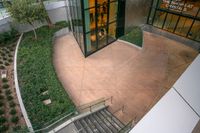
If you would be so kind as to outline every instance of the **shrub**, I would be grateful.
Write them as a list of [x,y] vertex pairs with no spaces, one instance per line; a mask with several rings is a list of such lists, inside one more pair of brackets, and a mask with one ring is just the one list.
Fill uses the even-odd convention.
[[9,106],[11,107],[15,107],[16,105],[14,101],[10,101],[12,102],[9,102]]
[[1,65],[0,68],[1,69],[5,69],[5,66]]
[[12,109],[11,109],[10,113],[11,115],[15,115],[16,113],[16,109],[14,108]]
[[7,100],[9,101],[13,100],[13,98],[10,94],[8,97],[7,95]]
[[4,96],[0,95],[0,100],[4,99]]
[[5,66],[9,66],[10,64],[7,62],[5,62]]
[[4,83],[8,82],[9,81],[5,78],[3,78],[2,81]]
[[0,110],[0,115],[4,114],[5,112],[1,107]]
[[0,102],[0,106],[1,108],[4,104],[1,100]]
[[11,121],[12,123],[17,124],[19,120],[18,116],[12,116]]
[[3,87],[5,89],[9,88],[9,85],[7,84],[3,84],[2,88]]
[[1,116],[0,117],[0,124],[3,124],[7,121],[5,117]]
[[6,32],[0,33],[0,46],[5,46],[5,45],[10,43],[16,40],[16,38],[18,34],[18,33],[13,27],[10,31]]
[[11,59],[9,59],[8,62],[10,62],[10,63],[14,61]]
[[8,125],[0,125],[0,132],[4,132],[8,130],[9,129]]
[[11,94],[11,90],[6,90],[5,92],[6,96],[10,95]]

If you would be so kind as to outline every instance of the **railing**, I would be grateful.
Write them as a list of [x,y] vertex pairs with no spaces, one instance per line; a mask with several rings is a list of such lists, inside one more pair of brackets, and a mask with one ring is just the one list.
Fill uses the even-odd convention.
[[73,111],[72,111],[69,113],[62,114],[48,122],[44,124],[43,128],[44,127],[45,128],[38,129],[33,132],[38,133],[46,132],[44,133],[48,132],[64,122],[70,119],[70,118],[75,116],[76,112],[74,109]]
[[106,106],[107,102],[111,101],[109,102],[112,104],[113,97],[112,96],[108,98],[102,98],[87,104],[82,105],[77,107],[77,109],[79,113],[84,112],[90,111],[88,112],[93,112],[93,109],[101,106]]
[[[93,109],[98,107],[102,105],[106,106],[106,101],[107,103],[110,99],[111,104],[112,102],[112,97],[106,99],[104,98],[102,98],[87,104],[82,105],[77,107],[77,111],[73,110],[73,111],[69,113],[63,114],[53,119],[47,123],[43,126],[44,128],[33,131],[36,133],[40,133],[45,132],[45,133],[50,131],[57,127],[57,126],[62,124],[73,117],[77,116],[80,113],[87,111],[91,111],[90,112],[94,111]],[[53,122],[54,121],[56,122]]]

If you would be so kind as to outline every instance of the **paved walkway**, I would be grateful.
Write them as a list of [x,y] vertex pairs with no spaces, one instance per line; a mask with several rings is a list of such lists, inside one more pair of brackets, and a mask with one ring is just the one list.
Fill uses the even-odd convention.
[[76,105],[80,105],[86,103],[105,97],[109,97],[113,96],[113,103],[110,110],[114,111],[124,105],[125,107],[124,113],[120,112],[116,114],[122,121],[127,122],[131,119],[140,120],[146,113],[170,88],[175,82],[181,74],[195,58],[197,54],[194,50],[177,42],[168,39],[163,37],[146,32],[144,32],[144,46],[142,50],[140,50],[132,46],[119,42],[115,42],[85,59],[78,45],[72,35],[67,35],[56,40],[54,50],[54,63],[58,76],[64,87]]

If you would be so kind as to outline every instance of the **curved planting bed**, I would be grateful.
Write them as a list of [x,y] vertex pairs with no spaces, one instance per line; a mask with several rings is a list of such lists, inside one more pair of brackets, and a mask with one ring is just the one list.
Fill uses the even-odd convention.
[[37,29],[38,39],[36,40],[33,39],[33,32],[25,33],[21,43],[19,47],[18,55],[17,64],[19,84],[24,104],[34,129],[38,129],[46,126],[57,120],[62,117],[62,116],[71,112],[75,109],[73,104],[69,97],[60,83],[56,75],[53,65],[52,61],[53,47],[52,43],[53,37],[55,32],[62,28],[67,26],[66,22],[56,24],[53,28],[48,28],[47,26]]

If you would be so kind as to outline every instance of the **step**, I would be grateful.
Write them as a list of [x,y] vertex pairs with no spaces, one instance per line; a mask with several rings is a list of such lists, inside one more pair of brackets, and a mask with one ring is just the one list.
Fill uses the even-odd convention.
[[114,116],[113,119],[118,125],[122,128],[125,126],[122,122],[111,113],[106,109],[103,110],[110,116]]
[[115,122],[114,117],[112,117],[109,115],[103,110],[99,112],[113,125],[118,131],[122,128],[117,124],[119,123],[116,123],[116,120]]
[[92,128],[88,126],[84,119],[81,119],[79,120],[82,125],[82,126],[86,131],[88,133],[93,133],[92,129],[90,129]]
[[119,130],[115,127],[116,126],[112,124],[114,123],[112,123],[107,119],[109,118],[107,118],[100,112],[96,113],[96,114],[107,126],[108,127],[112,130],[113,133],[115,133]]
[[98,130],[99,131],[101,132],[99,133],[106,133],[104,129],[102,127],[98,122],[99,121],[92,116],[94,115],[90,115],[88,118],[92,121],[90,122],[94,122],[93,123],[96,127]]
[[87,133],[83,127],[82,126],[80,122],[78,121],[80,120],[78,120],[74,122],[74,124],[77,129],[78,133]]
[[101,127],[105,130],[106,133],[112,133],[112,130],[107,126],[106,122],[105,122],[98,117],[96,113],[94,114],[93,115],[93,116],[97,121]]
[[100,132],[93,122],[87,117],[85,118],[84,119],[88,126],[92,129],[93,133],[100,133]]

